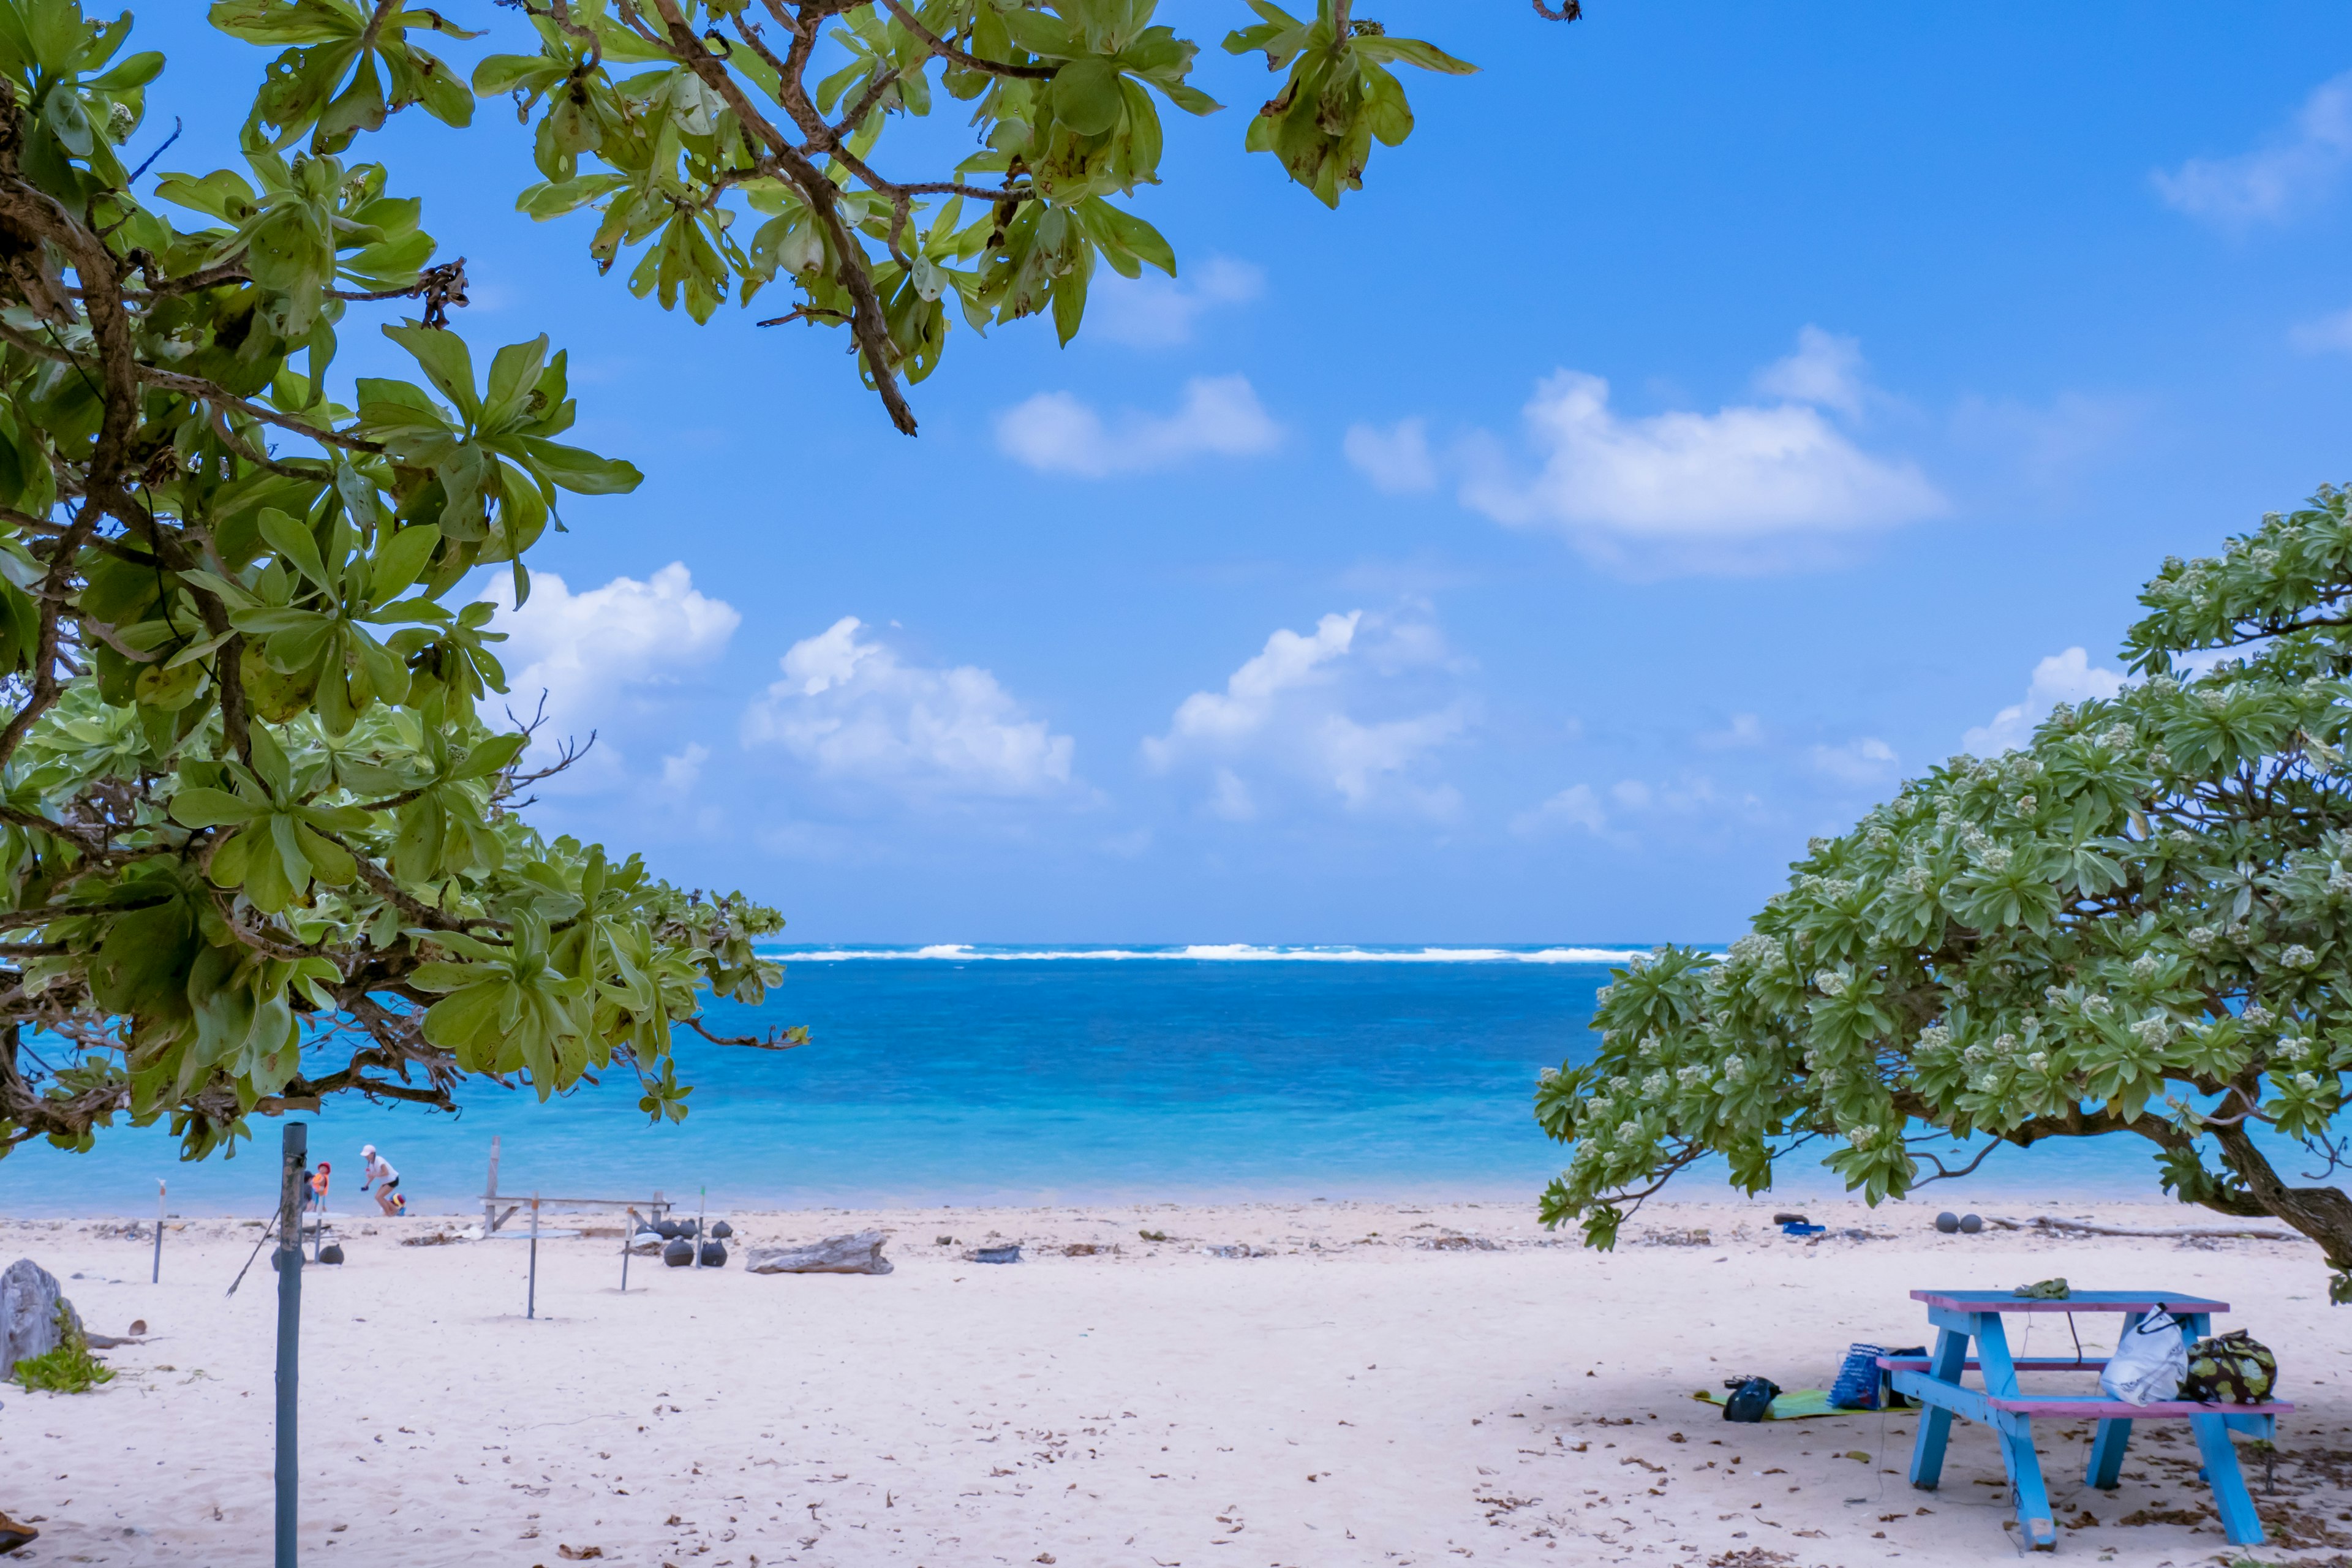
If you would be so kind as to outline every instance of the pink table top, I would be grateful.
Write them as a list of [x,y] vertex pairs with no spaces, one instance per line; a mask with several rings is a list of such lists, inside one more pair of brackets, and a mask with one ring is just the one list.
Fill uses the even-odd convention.
[[2019,1297],[2003,1290],[1913,1290],[1910,1297],[1933,1308],[1976,1312],[2119,1312],[2165,1310],[2180,1314],[2228,1312],[2229,1303],[2185,1295],[2146,1290],[2131,1291],[2077,1290],[2065,1300]]

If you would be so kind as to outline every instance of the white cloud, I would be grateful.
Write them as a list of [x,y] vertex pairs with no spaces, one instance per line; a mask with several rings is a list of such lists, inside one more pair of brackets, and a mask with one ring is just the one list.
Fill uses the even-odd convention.
[[1403,493],[1433,489],[1439,477],[1427,440],[1425,420],[1411,416],[1385,428],[1361,423],[1352,425],[1344,435],[1343,450],[1349,461],[1385,493]]
[[1180,409],[1165,417],[1125,409],[1108,421],[1088,405],[1066,392],[1041,393],[1000,415],[995,430],[1000,449],[1018,462],[1039,471],[1090,478],[1166,468],[1202,455],[1240,457],[1265,453],[1278,445],[1283,433],[1259,402],[1247,378],[1238,374],[1190,380]]
[[2122,688],[2125,677],[2116,671],[2090,665],[2084,647],[2075,647],[2042,659],[2035,667],[2023,701],[2001,709],[1988,725],[1969,729],[1961,741],[1964,751],[1989,757],[2027,745],[2034,731],[2059,703],[2115,697]]
[[1612,798],[1622,807],[1635,811],[1647,809],[1653,802],[1653,793],[1649,785],[1642,781],[1631,778],[1621,781],[1611,789]]
[[1735,714],[1724,730],[1701,733],[1697,738],[1699,745],[1712,750],[1742,749],[1762,745],[1767,738],[1758,715],[1750,713]]
[[1265,276],[1258,267],[1230,258],[1212,256],[1201,262],[1189,278],[1169,278],[1149,269],[1136,280],[1100,274],[1090,290],[1087,325],[1087,334],[1135,347],[1152,348],[1177,346],[1192,341],[1198,319],[1210,310],[1248,303],[1264,295]]
[[2290,344],[2303,353],[2352,353],[2352,308],[2296,324],[2288,333]]
[[1041,796],[1069,788],[1074,740],[1029,717],[989,671],[969,666],[942,668],[904,663],[887,645],[858,637],[865,623],[846,616],[822,633],[793,644],[780,662],[783,676],[747,710],[740,728],[746,747],[775,746],[832,782],[877,785],[908,796]]
[[1729,405],[1711,415],[1685,411],[1627,418],[1611,408],[1609,383],[1598,376],[1565,369],[1542,381],[1524,414],[1542,468],[1529,480],[1516,477],[1491,440],[1472,445],[1472,474],[1461,493],[1465,503],[1510,525],[1553,525],[1600,554],[1616,554],[1628,545],[1716,551],[1802,534],[1832,534],[1915,521],[1946,511],[1947,500],[1909,459],[1867,453],[1822,409],[1860,397],[1850,342],[1813,331],[1792,356],[1768,369],[1764,378],[1788,400],[1769,405]]
[[1668,783],[1655,784],[1632,777],[1618,780],[1607,792],[1607,805],[1591,786],[1583,783],[1564,789],[1511,820],[1511,830],[1520,837],[1539,837],[1573,826],[1624,847],[1638,842],[1633,834],[1618,826],[1628,818],[1738,816],[1753,819],[1761,810],[1761,802],[1751,794],[1728,801],[1711,779],[1702,774],[1685,773]]
[[2259,222],[2284,220],[2331,189],[2352,155],[2352,71],[2330,79],[2313,91],[2298,111],[2291,129],[2263,148],[2227,157],[2189,159],[2174,171],[2157,171],[2150,176],[2163,201],[2185,214],[2225,228],[2242,229]]
[[[1457,792],[1428,776],[1435,754],[1468,729],[1471,707],[1458,697],[1431,705],[1430,679],[1460,668],[1437,628],[1426,621],[1357,611],[1323,616],[1310,635],[1277,628],[1260,651],[1237,668],[1221,690],[1195,691],[1176,707],[1167,734],[1144,739],[1142,753],[1151,770],[1167,773],[1193,763],[1208,768],[1211,784],[1204,809],[1228,820],[1249,820],[1262,814],[1265,784],[1286,777],[1304,783],[1314,795],[1358,810],[1399,805],[1432,817],[1449,817],[1460,809]],[[1368,718],[1362,709],[1414,710]]]
[[1580,784],[1556,793],[1537,806],[1514,817],[1511,831],[1523,837],[1538,837],[1564,827],[1580,827],[1597,836],[1606,836],[1607,816],[1590,784]]
[[1817,770],[1846,784],[1861,786],[1892,782],[1899,769],[1899,758],[1887,743],[1876,738],[1862,737],[1837,746],[1815,744],[1810,754]]
[[1863,358],[1858,339],[1829,332],[1810,323],[1800,331],[1798,351],[1759,372],[1755,383],[1760,392],[1786,402],[1816,405],[1860,416],[1865,389]]
[[701,770],[711,755],[709,748],[699,743],[690,743],[680,752],[664,757],[662,761],[662,783],[665,788],[679,795],[689,794],[699,781]]
[[[502,573],[494,577],[482,597],[499,606],[492,626],[509,638],[495,649],[506,669],[517,712],[528,716],[544,691],[548,721],[542,742],[578,738],[631,719],[659,716],[667,693],[688,672],[719,658],[742,617],[730,605],[696,591],[686,565],[673,562],[642,581],[625,576],[575,595],[555,573],[533,573],[530,596],[520,609],[513,607],[511,577]],[[591,755],[603,769],[618,765],[620,753],[607,733]]]

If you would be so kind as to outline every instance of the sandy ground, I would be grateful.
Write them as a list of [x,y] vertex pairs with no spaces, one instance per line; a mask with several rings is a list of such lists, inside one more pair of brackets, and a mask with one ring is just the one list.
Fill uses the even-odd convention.
[[[345,1266],[305,1270],[303,1557],[323,1564],[555,1565],[586,1556],[617,1565],[1055,1563],[1125,1567],[1633,1562],[1684,1565],[1975,1563],[2015,1554],[1999,1456],[1986,1429],[1958,1423],[1940,1491],[1916,1492],[1903,1479],[1916,1416],[1893,1413],[1733,1427],[1690,1394],[1750,1370],[1792,1388],[1825,1384],[1848,1341],[1920,1342],[1926,1325],[1912,1288],[2002,1288],[2060,1273],[2080,1287],[2215,1295],[2281,1355],[2284,1393],[2303,1407],[2284,1424],[2264,1562],[2329,1562],[2352,1546],[2352,1311],[2329,1309],[2315,1249],[2301,1245],[1936,1235],[1930,1205],[1807,1205],[1832,1235],[1798,1244],[1769,1226],[1770,1205],[1652,1206],[1612,1257],[1545,1235],[1519,1206],[1315,1205],[737,1215],[754,1244],[882,1226],[898,1268],[891,1277],[762,1277],[634,1264],[625,1296],[610,1236],[542,1245],[535,1321],[524,1319],[526,1247],[501,1240],[412,1248],[398,1241],[466,1221],[347,1221]],[[148,1284],[148,1244],[88,1221],[0,1222],[0,1261],[28,1255],[58,1275],[95,1330],[151,1324],[147,1342],[107,1352],[121,1375],[87,1396],[0,1393],[0,1508],[41,1523],[24,1563],[247,1564],[268,1561],[275,1281],[265,1263],[224,1297],[255,1231],[206,1220],[167,1232],[163,1284]],[[2230,1561],[2183,1430],[2143,1426],[2117,1493],[2084,1488],[2085,1431],[2045,1424],[2040,1441],[2066,1558],[2158,1567]],[[2198,1211],[2155,1205],[2096,1210],[2109,1224],[2195,1225]],[[1018,1267],[968,1261],[992,1237],[1028,1244]],[[2041,1319],[2031,1349],[2067,1349],[2063,1319]],[[2083,1320],[2095,1352],[2112,1344],[2113,1319]]]

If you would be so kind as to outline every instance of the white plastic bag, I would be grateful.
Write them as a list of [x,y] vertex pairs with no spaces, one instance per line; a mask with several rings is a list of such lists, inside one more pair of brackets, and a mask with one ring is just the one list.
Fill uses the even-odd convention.
[[2116,1350],[2100,1374],[2100,1389],[2110,1397],[2136,1406],[2175,1398],[2188,1372],[2188,1356],[2181,1319],[2158,1310],[2124,1331]]

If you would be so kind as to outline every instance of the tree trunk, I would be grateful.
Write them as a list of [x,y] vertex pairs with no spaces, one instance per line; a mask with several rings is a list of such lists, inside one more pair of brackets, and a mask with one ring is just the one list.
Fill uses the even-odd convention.
[[2326,1262],[2336,1274],[2331,1288],[2331,1301],[2352,1305],[2352,1195],[2335,1186],[2289,1187],[2253,1142],[2243,1124],[2212,1128],[2230,1165],[2241,1175],[2253,1197],[2270,1213],[2320,1245]]

